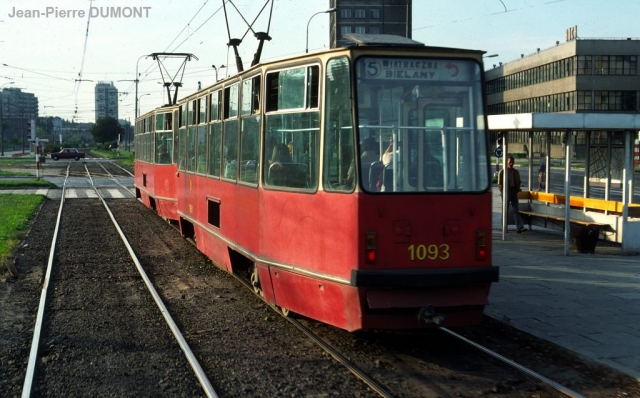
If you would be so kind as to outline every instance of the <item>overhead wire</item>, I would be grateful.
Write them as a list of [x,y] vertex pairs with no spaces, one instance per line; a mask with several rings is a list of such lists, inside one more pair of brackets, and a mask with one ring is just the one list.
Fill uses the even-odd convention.
[[[87,12],[88,17],[87,19],[87,23],[85,37],[81,62],[80,70],[78,74],[78,79],[76,79],[75,95],[76,109],[76,113],[78,108],[77,104],[78,94],[80,85],[83,81],[82,76],[84,65],[89,34],[90,23],[91,17],[91,12]],[[93,0],[90,0],[89,11],[91,11],[92,7]]]

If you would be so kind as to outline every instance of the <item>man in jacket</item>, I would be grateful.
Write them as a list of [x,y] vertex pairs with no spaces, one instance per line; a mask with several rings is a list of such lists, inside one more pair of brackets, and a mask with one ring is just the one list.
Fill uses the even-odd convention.
[[[510,204],[513,212],[517,228],[516,232],[520,233],[525,231],[523,221],[519,211],[518,192],[521,192],[521,181],[519,172],[514,167],[514,158],[510,156],[507,160],[507,166],[508,178],[507,178],[509,186],[507,190],[507,205]],[[498,185],[502,196],[503,195],[504,175],[504,168],[498,174]]]

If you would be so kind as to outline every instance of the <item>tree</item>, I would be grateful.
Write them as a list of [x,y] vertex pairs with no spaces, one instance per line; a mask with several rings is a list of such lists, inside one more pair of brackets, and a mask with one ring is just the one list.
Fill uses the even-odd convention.
[[117,120],[111,117],[105,117],[100,119],[93,125],[91,129],[91,133],[95,141],[99,143],[103,143],[113,141],[117,141],[119,134],[124,135],[124,129],[120,125]]
[[41,127],[36,127],[36,137],[41,139],[45,139],[49,137],[49,135],[46,130]]

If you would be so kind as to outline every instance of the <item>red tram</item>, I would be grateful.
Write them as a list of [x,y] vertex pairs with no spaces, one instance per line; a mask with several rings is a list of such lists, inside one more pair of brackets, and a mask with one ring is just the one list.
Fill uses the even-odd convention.
[[[498,269],[491,264],[491,211],[490,170],[483,89],[482,51],[429,47],[411,40],[380,41],[389,36],[351,35],[355,45],[259,64],[180,100],[175,108],[160,108],[137,119],[135,183],[139,198],[165,218],[178,221],[182,236],[194,239],[198,248],[223,269],[246,278],[267,301],[289,311],[351,331],[366,329],[400,329],[471,324],[480,322],[492,282],[498,281]],[[159,160],[162,148],[172,146],[170,163]]]

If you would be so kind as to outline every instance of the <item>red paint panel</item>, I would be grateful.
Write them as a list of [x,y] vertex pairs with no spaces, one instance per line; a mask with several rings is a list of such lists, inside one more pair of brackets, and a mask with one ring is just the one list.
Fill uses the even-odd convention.
[[296,313],[316,319],[320,319],[324,322],[338,327],[345,328],[346,324],[344,309],[347,304],[344,300],[341,288],[337,284],[278,270],[271,269],[271,276],[273,288],[277,305],[281,307],[286,308]]
[[358,233],[356,219],[358,202],[358,195],[339,195],[320,192],[309,194],[262,190],[260,194],[260,209],[258,226],[260,235],[260,253],[268,259],[294,265],[306,269],[348,279],[350,275],[350,270],[358,263]]
[[[377,233],[377,243],[376,262],[371,264],[358,263],[361,269],[417,269],[471,267],[491,267],[491,252],[487,253],[487,261],[477,261],[475,254],[476,229],[484,229],[487,233],[487,247],[491,248],[491,195],[487,193],[475,195],[443,195],[361,196],[358,209],[358,219],[353,219],[359,226],[358,236],[363,236],[365,231],[372,231]],[[360,257],[364,256],[365,247],[364,237],[358,239]],[[458,224],[455,220],[465,220]]]

